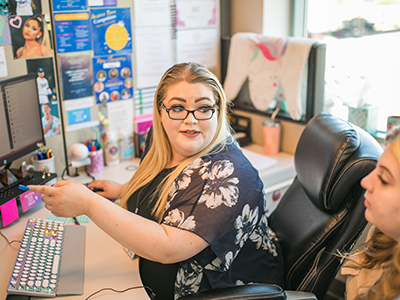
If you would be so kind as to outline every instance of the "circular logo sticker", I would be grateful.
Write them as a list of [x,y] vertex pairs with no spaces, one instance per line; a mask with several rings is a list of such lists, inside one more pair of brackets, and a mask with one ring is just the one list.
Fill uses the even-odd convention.
[[105,39],[107,44],[111,49],[116,51],[119,50],[123,49],[126,45],[128,41],[128,32],[125,27],[122,26],[118,24],[113,24],[107,28],[105,35]]

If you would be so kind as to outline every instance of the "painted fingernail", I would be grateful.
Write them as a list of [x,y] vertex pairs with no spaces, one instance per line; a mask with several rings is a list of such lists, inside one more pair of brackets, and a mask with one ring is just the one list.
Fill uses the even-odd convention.
[[24,185],[21,185],[21,183],[18,187],[19,189],[25,191],[29,191],[30,189],[30,188]]

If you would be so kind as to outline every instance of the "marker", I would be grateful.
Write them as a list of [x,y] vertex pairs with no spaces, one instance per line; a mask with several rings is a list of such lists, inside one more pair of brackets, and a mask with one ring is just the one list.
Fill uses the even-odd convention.
[[25,191],[29,191],[30,189],[30,188],[24,185],[21,185],[21,183],[18,187],[19,189]]

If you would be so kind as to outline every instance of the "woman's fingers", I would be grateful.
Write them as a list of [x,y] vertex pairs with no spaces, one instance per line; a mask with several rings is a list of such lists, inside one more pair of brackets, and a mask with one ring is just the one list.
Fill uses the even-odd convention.
[[54,188],[49,186],[41,185],[28,185],[29,190],[31,191],[45,195],[52,196],[54,192]]

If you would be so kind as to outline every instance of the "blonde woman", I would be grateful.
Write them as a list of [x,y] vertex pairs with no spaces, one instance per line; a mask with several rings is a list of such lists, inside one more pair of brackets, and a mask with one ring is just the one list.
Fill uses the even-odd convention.
[[22,32],[23,37],[25,41],[24,46],[20,47],[16,52],[17,58],[30,58],[35,57],[50,56],[54,54],[51,48],[50,43],[48,32],[43,16],[39,15],[34,15],[26,20],[23,27]]
[[393,299],[400,294],[400,171],[400,127],[395,127],[387,134],[385,150],[379,160],[376,169],[361,181],[361,185],[366,189],[365,200],[366,211],[365,216],[370,223],[374,225],[370,230],[365,244],[351,254],[342,269],[342,275],[348,275],[346,286],[347,300],[360,299]]
[[[90,187],[101,188],[105,191],[96,195],[83,186],[72,182],[57,182],[54,187],[30,186],[33,191],[43,193],[42,199],[48,209],[57,216],[69,217],[85,214],[102,229],[125,247],[140,256],[140,273],[143,284],[151,288],[156,295],[156,299],[177,299],[184,295],[215,288],[253,282],[263,282],[283,285],[283,266],[280,246],[274,233],[269,229],[264,206],[263,185],[256,170],[252,166],[231,136],[226,114],[226,99],[222,88],[216,77],[204,67],[195,63],[183,63],[172,66],[163,76],[157,89],[154,102],[152,139],[147,153],[131,180],[123,185],[109,181],[95,181]],[[120,207],[106,199],[120,197]]]

